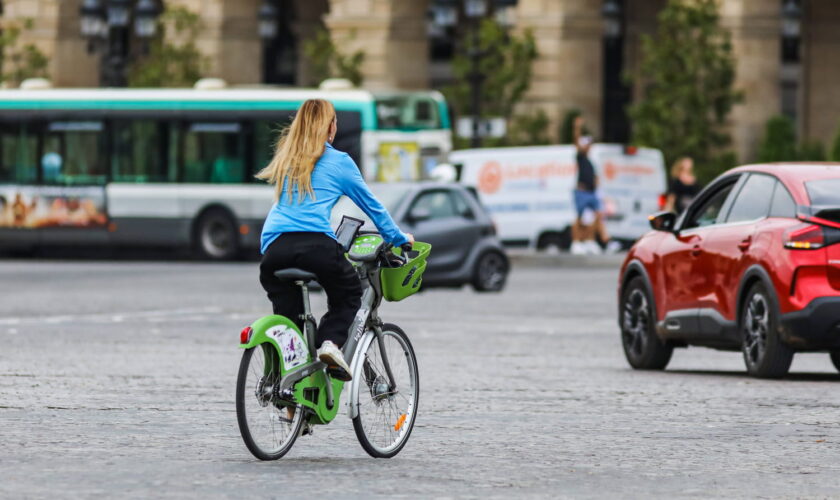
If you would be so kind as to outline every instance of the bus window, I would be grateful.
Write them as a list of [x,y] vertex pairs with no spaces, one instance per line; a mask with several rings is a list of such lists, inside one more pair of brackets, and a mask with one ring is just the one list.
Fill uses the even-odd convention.
[[278,138],[281,131],[287,122],[278,120],[258,120],[254,122],[254,143],[255,149],[252,176],[268,165],[273,156]]
[[118,120],[113,123],[112,135],[113,139],[112,181],[119,182],[145,183],[150,182],[170,182],[175,180],[175,168],[167,168],[176,164],[168,162],[166,142],[168,125],[165,121],[139,120]]
[[106,180],[105,151],[103,128],[102,122],[90,121],[64,121],[62,122],[50,122],[44,137],[43,148],[40,159],[40,165],[43,182],[47,184],[92,185],[104,184]]
[[32,131],[33,125],[25,122],[18,124],[11,124],[0,126],[0,182],[19,183],[34,183],[37,178],[37,135]]
[[442,126],[438,111],[437,103],[432,97],[413,95],[397,95],[393,96],[383,96],[376,99],[376,109],[379,129],[387,130],[391,129],[406,130],[438,129]]
[[183,182],[206,183],[242,183],[245,178],[243,136],[240,124],[236,123],[220,123],[196,122],[189,125],[183,141]]

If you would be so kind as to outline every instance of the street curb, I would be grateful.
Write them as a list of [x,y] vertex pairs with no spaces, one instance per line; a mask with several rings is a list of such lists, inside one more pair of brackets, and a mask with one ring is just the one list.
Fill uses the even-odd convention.
[[533,252],[519,251],[508,251],[508,257],[509,257],[513,268],[610,268],[618,270],[625,258],[626,254],[602,255],[573,255],[565,253],[561,254],[549,254]]

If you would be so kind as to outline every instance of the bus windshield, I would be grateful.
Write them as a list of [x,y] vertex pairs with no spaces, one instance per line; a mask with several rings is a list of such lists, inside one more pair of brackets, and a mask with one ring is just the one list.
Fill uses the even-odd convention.
[[376,97],[376,113],[378,121],[378,128],[384,130],[409,130],[438,129],[442,128],[441,118],[438,109],[438,104],[435,99],[427,95],[407,94],[405,95],[380,96]]

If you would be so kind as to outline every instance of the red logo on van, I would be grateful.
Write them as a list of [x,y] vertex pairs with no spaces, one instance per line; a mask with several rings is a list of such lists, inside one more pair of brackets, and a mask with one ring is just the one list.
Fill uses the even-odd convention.
[[502,182],[502,170],[499,163],[491,161],[483,165],[479,173],[478,180],[478,190],[484,193],[491,194],[499,190]]

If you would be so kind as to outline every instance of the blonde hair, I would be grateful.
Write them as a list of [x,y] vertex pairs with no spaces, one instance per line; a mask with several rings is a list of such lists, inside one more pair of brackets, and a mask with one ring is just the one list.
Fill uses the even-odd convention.
[[289,126],[283,130],[279,139],[272,159],[267,166],[257,173],[256,177],[267,181],[275,186],[277,200],[282,196],[283,185],[291,203],[293,197],[292,192],[296,188],[300,196],[297,200],[302,201],[304,193],[314,197],[314,193],[311,184],[311,176],[317,161],[324,152],[329,133],[330,126],[336,117],[335,109],[330,102],[320,99],[310,99],[303,103]]
[[670,171],[671,177],[674,178],[678,177],[683,164],[688,161],[691,161],[691,158],[687,156],[684,156],[679,158],[676,162],[673,163]]

